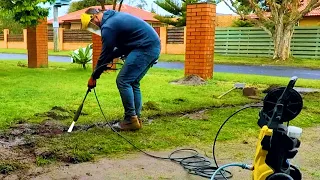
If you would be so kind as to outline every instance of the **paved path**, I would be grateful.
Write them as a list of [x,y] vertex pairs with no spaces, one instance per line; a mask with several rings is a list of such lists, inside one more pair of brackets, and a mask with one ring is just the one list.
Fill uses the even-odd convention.
[[[237,73],[242,74],[254,74],[261,75],[276,76],[289,77],[296,76],[300,78],[311,79],[320,79],[320,70],[314,70],[306,68],[294,68],[290,67],[270,66],[259,66],[229,65],[215,64],[214,67],[214,71],[217,72]],[[156,65],[156,67],[168,68],[177,69],[183,69],[185,64],[181,63],[161,62]]]
[[[240,73],[238,74],[254,74],[261,75],[276,76],[289,77],[296,76],[300,78],[311,79],[320,79],[320,70],[315,70],[304,68],[281,67],[277,66],[254,66],[232,65],[226,65],[216,64],[214,67],[214,71],[217,72]],[[153,67],[173,69],[184,69],[184,63],[174,62],[160,62]],[[12,60],[27,59],[27,54],[0,54],[0,59]],[[70,57],[62,56],[49,56],[49,61],[54,62],[70,62]]]

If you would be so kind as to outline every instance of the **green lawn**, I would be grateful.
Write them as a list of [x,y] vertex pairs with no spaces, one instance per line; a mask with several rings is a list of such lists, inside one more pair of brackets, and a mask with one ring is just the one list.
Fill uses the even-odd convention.
[[[260,66],[269,65],[283,66],[298,67],[305,68],[320,69],[320,59],[295,59],[293,58],[289,60],[284,62],[282,61],[277,61],[277,62],[269,58],[259,57],[251,57],[231,56],[227,56],[223,55],[215,54],[214,61],[214,63],[219,64],[241,65],[256,65]],[[185,56],[181,54],[161,54],[159,60],[165,62],[184,62],[185,58]],[[0,53],[16,53],[23,54],[27,53],[27,50],[23,49],[0,49]],[[71,51],[66,51],[54,52],[53,50],[49,50],[48,53],[49,55],[64,56],[69,56],[71,53]]]
[[[17,64],[27,64],[27,60],[19,61],[0,61],[2,89],[0,93],[1,97],[0,127],[4,127],[12,122],[14,118],[27,117],[35,113],[47,111],[54,106],[66,106],[69,108],[76,109],[83,97],[86,90],[87,81],[91,73],[91,67],[84,71],[79,65],[67,63],[50,63],[49,69],[30,69],[23,67],[17,66]],[[187,86],[181,86],[169,84],[170,81],[183,77],[183,70],[170,70],[153,68],[147,75],[142,82],[142,92],[144,95],[144,102],[150,101],[154,101],[159,104],[160,111],[147,111],[143,113],[147,115],[162,114],[184,110],[206,107],[211,105],[230,104],[237,104],[250,101],[241,96],[234,97],[230,95],[220,100],[211,97],[216,96],[233,87],[234,82],[245,82],[248,86],[253,85],[264,88],[269,84],[286,84],[289,78],[277,77],[270,77],[254,75],[248,75],[221,73],[214,73],[214,79],[209,81],[207,85],[198,87],[191,88]],[[115,82],[116,73],[106,73],[97,82],[97,93],[102,101],[102,105],[108,109],[108,116],[110,119],[115,118],[120,118],[122,114],[121,104]],[[95,118],[100,117],[93,94],[92,92],[88,98],[84,110],[92,114]],[[296,83],[299,86],[320,88],[319,80],[305,80],[301,79]],[[175,100],[180,98],[188,102],[183,105],[171,103]]]
[[[0,48],[0,53],[7,53],[22,54],[26,54],[27,52],[27,50],[25,49],[4,49]],[[63,56],[71,56],[69,55],[73,52],[71,50],[69,51],[64,50],[64,51],[55,52],[52,50],[48,50],[48,55]]]
[[[214,59],[214,63],[219,64],[241,65],[252,65],[265,66],[267,65],[284,66],[296,67],[305,68],[320,69],[320,59],[295,59],[293,58],[289,60],[285,61],[275,61],[270,58],[260,57],[253,57],[235,56],[231,56],[215,54]],[[186,56],[182,55],[163,54],[159,57],[161,61],[176,62],[184,62]]]
[[[153,101],[159,109],[151,110],[143,110],[143,117],[147,118],[156,115],[161,115],[154,118],[151,124],[146,123],[141,131],[122,133],[142,149],[157,150],[185,146],[211,146],[213,136],[225,118],[247,103],[257,102],[242,96],[241,91],[235,91],[219,99],[215,98],[232,87],[235,82],[244,82],[248,86],[254,86],[262,90],[272,84],[287,85],[289,78],[252,75],[247,75],[224,73],[215,73],[213,79],[208,81],[207,85],[193,87],[181,85],[170,84],[169,82],[183,77],[184,72],[180,70],[169,70],[157,68],[152,68],[141,83],[144,102]],[[78,65],[66,63],[50,63],[50,68],[31,69],[24,67],[17,66],[19,61],[0,61],[0,80],[1,84],[0,99],[0,128],[4,129],[24,118],[27,122],[38,123],[45,120],[34,116],[35,113],[41,113],[49,111],[54,106],[59,106],[69,109],[76,110],[80,104],[86,91],[87,81],[91,73],[91,69],[84,70]],[[111,156],[115,154],[137,151],[107,128],[93,128],[88,131],[77,131],[73,133],[55,137],[50,139],[46,138],[37,142],[36,148],[45,148],[54,153],[57,157],[64,156],[70,156],[81,161],[87,161],[100,156]],[[96,91],[108,121],[121,118],[123,111],[118,91],[116,87],[115,80],[117,73],[113,72],[103,74],[97,82]],[[228,140],[248,136],[257,136],[258,130],[256,123],[259,109],[249,109],[236,116],[233,122],[228,125],[221,136],[221,140]],[[304,109],[300,116],[292,123],[304,127],[309,127],[320,122],[319,112],[320,93],[304,95]],[[88,124],[105,121],[102,117],[92,92],[87,96],[83,111],[89,115],[80,117],[77,124]],[[192,120],[179,116],[184,112],[200,110],[208,107],[207,120]],[[314,80],[299,79],[295,86],[320,88],[320,81]],[[60,121],[66,125],[70,125],[72,118]],[[46,162],[41,156],[37,158],[39,164]],[[19,62],[26,64],[25,59]],[[235,106],[233,107],[219,107],[223,106]]]

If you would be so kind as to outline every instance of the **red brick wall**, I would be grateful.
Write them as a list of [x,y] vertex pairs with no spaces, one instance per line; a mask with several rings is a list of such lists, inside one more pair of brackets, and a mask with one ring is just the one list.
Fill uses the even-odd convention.
[[92,65],[93,71],[95,67],[99,58],[101,52],[102,46],[102,44],[101,37],[95,34],[92,34],[93,50]]
[[187,6],[187,13],[186,26],[187,30],[186,41],[185,71],[185,75],[198,75],[204,79],[209,79],[213,77],[213,65],[214,51],[215,29],[215,25],[216,5],[207,3],[198,3],[196,4],[192,4]]
[[27,29],[27,39],[28,59],[28,67],[31,68],[48,67],[48,31],[47,20],[46,18],[36,27]]
[[[102,42],[101,37],[95,34],[92,34],[93,50],[92,65],[93,71],[96,66],[102,50]],[[116,68],[116,67],[115,63],[112,67],[111,65],[112,68]],[[112,61],[115,62],[116,62],[116,60]]]

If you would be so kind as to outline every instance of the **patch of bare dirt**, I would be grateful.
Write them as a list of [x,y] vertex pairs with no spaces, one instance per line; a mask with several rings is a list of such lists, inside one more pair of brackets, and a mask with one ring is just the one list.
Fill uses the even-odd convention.
[[197,75],[191,75],[184,77],[184,78],[172,81],[171,80],[171,84],[189,85],[193,85],[194,86],[198,85],[202,85],[206,84],[206,81],[204,79]]
[[[51,110],[48,111],[43,113],[38,113],[34,115],[38,117],[43,117],[50,118],[56,120],[62,120],[70,118],[72,118],[76,112],[76,110],[68,110],[62,107],[57,106],[53,106]],[[81,115],[88,115],[87,113],[81,112]]]
[[183,115],[182,117],[186,117],[192,120],[208,120],[209,116],[208,118],[208,115],[205,114],[206,110],[203,110],[196,112]]
[[[62,134],[67,132],[69,126],[62,124],[60,120],[70,119],[75,116],[76,110],[68,110],[58,106],[54,106],[51,110],[43,113],[38,113],[33,116],[42,118],[41,123],[28,123],[28,118],[27,120],[23,119],[18,120],[18,123],[13,125],[8,129],[0,133],[0,144],[2,145],[9,144],[16,145],[20,145],[24,143],[25,136],[29,136],[31,135],[35,136],[54,137]],[[73,130],[75,131],[80,130],[87,130],[95,126],[103,126],[106,124],[102,124],[96,123],[98,124],[84,125],[76,125]],[[87,113],[81,112],[81,115],[88,115]]]
[[[27,123],[28,119],[18,119],[16,124],[13,125],[9,128],[1,132],[0,133],[0,179],[4,178],[14,172],[19,175],[18,178],[21,174],[23,175],[27,169],[35,165],[36,157],[39,156],[45,158],[55,155],[49,152],[42,149],[38,149],[36,145],[37,139],[41,137],[47,138],[56,137],[63,134],[67,132],[68,126],[62,124],[61,120],[73,117],[76,111],[71,110],[67,110],[61,107],[55,106],[50,111],[43,113],[34,115],[37,117],[43,118],[41,123],[37,124]],[[103,126],[99,124],[94,125],[88,125],[76,126],[74,129],[75,131],[80,130],[87,130],[94,126]],[[62,159],[72,161],[72,158],[62,156]],[[86,115],[84,112],[82,115]]]
[[[195,180],[206,179],[199,176],[189,174],[179,164],[172,161],[155,159],[140,153],[135,154],[129,154],[117,159],[104,158],[94,162],[88,162],[79,164],[69,165],[62,164],[59,166],[51,166],[41,169],[41,173],[38,168],[30,170],[23,178],[28,179],[42,180],[49,179],[58,179],[62,180],[67,179],[84,179],[88,180],[93,179],[97,180],[100,179],[137,179],[141,180],[150,179]],[[320,151],[320,139],[319,135],[320,127],[305,128],[301,139],[302,143],[297,158],[292,162],[299,166],[302,170],[304,180],[310,180],[319,179],[319,170],[320,168],[318,152]],[[219,165],[235,162],[241,162],[251,164],[253,160],[256,144],[256,138],[251,138],[244,137],[241,140],[222,142],[217,143],[216,154],[217,160]],[[251,171],[245,170],[238,167],[233,167],[226,169],[232,172],[234,179],[251,179]],[[212,157],[211,153],[212,153],[211,147],[205,148],[195,148],[200,153],[210,158]],[[148,152],[154,155],[166,157],[174,150],[169,151],[155,152]],[[15,179],[16,175],[9,176],[7,177]]]
[[[65,134],[69,127],[61,124],[61,116],[53,115],[59,119],[53,119],[52,112],[43,114],[44,120],[41,124],[29,124],[24,121],[11,127],[7,132],[0,133],[0,179],[191,179],[203,179],[202,177],[191,175],[177,163],[167,160],[162,160],[151,158],[142,154],[129,154],[119,159],[104,158],[99,160],[100,161],[72,164],[78,160],[66,154],[56,154],[45,149],[39,149],[36,145],[36,137],[43,137],[48,138]],[[320,151],[320,139],[319,135],[320,127],[304,129],[302,137],[302,143],[297,157],[293,162],[301,167],[303,174],[305,180],[318,179],[320,175],[319,169],[320,169],[318,152]],[[243,162],[251,164],[254,157],[256,142],[256,138],[249,138],[245,137],[241,140],[237,141],[219,142],[217,145],[216,154],[219,165],[234,162]],[[41,157],[45,159],[56,158],[60,161],[58,165],[52,165],[45,167],[35,167],[36,157]],[[236,179],[249,179],[252,172],[235,167],[230,169]],[[182,115],[182,117],[187,117],[194,120],[206,120],[205,109],[198,111]],[[106,127],[106,123],[99,124],[75,126],[74,130],[86,130],[95,126],[102,126]],[[211,159],[211,146],[203,149],[196,148],[201,154],[206,155]],[[174,150],[159,152],[149,152],[155,155],[166,157]],[[183,100],[177,100],[177,102],[183,102]],[[44,114],[52,116],[50,117],[44,115]],[[52,109],[57,110],[57,108]]]

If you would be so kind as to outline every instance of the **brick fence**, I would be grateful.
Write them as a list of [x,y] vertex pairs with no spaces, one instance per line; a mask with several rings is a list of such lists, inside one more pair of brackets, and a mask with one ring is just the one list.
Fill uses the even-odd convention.
[[[161,40],[162,46],[162,53],[169,54],[185,54],[186,27],[177,27],[179,28],[171,27],[153,27],[159,35]],[[59,50],[74,50],[82,47],[86,47],[88,44],[92,43],[92,35],[88,32],[83,30],[75,29],[69,29],[59,28]],[[13,35],[15,34],[10,34],[10,30],[5,29],[2,34],[0,32],[0,48],[1,48],[27,49],[27,31],[23,29],[23,34]],[[216,27],[227,27],[231,26],[233,20],[238,18],[237,16],[225,15],[216,16]],[[48,40],[48,49],[52,50],[54,49],[53,36],[53,31],[50,27],[47,34]]]
[[[59,28],[59,35],[58,33],[59,41],[59,45],[58,49],[61,50],[74,50],[80,48],[85,47],[89,44],[92,43],[91,33],[88,32],[84,30],[74,30]],[[11,49],[27,49],[27,30],[25,29],[23,30],[23,34],[10,34],[10,30],[6,29],[4,29],[3,34],[0,35],[0,48]],[[48,49],[52,50],[53,48],[54,50],[53,35],[53,31],[52,29],[48,29],[47,33],[44,34],[45,37],[47,37],[48,43]]]
[[[61,50],[74,50],[80,48],[85,47],[89,44],[93,43],[92,38],[92,33],[89,32],[85,30],[75,29],[69,29],[59,28],[59,32],[58,36],[59,38],[58,49]],[[0,34],[0,48],[9,49],[27,49],[27,31],[28,30],[24,29],[22,34],[10,34],[10,30],[7,29],[3,29],[3,34]],[[48,29],[48,31],[45,36],[47,37],[48,41],[48,47],[49,51],[54,49],[53,36],[53,29]],[[160,33],[160,27],[154,27],[154,28],[159,35]]]
[[[36,27],[29,28],[27,31],[27,35],[28,39],[27,43],[28,53],[28,67],[31,68],[47,67],[48,65],[48,53],[47,48],[48,50],[48,38],[47,40],[48,34],[46,20],[47,19],[45,19]],[[24,38],[24,41],[26,41],[26,38]]]
[[[156,31],[160,37],[162,46],[161,53],[166,54],[185,54],[186,38],[186,27],[155,27]],[[59,36],[58,50],[74,50],[79,48],[86,47],[88,44],[93,43],[92,38],[92,34],[84,30],[66,29],[60,28],[58,38]],[[23,34],[10,34],[10,30],[6,29],[0,35],[0,48],[7,49],[27,49],[27,30],[25,29],[23,30]],[[53,35],[53,29],[48,29],[47,37],[48,39],[48,50],[54,50]]]

